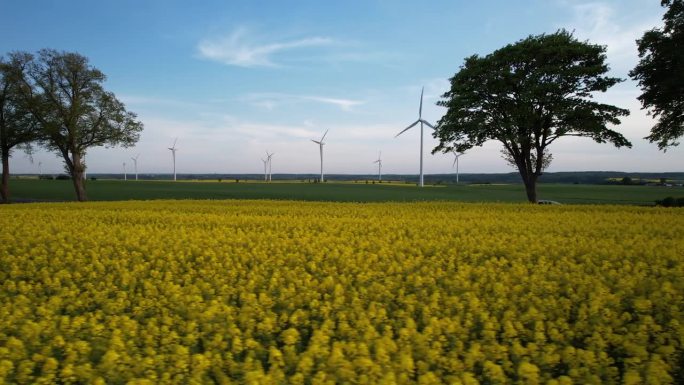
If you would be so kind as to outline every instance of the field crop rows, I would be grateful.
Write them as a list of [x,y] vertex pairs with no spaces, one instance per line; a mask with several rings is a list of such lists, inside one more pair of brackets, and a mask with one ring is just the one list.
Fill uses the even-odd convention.
[[15,384],[91,383],[96,384],[206,383],[381,384],[674,384],[684,380],[684,210],[609,206],[543,206],[506,204],[402,203],[364,204],[259,201],[136,201],[80,204],[31,204],[0,207],[0,383]]

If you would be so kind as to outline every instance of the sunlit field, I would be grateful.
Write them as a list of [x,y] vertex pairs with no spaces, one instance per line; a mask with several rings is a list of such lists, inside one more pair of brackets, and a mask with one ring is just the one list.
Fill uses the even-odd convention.
[[684,210],[622,206],[540,206],[521,204],[402,203],[362,204],[275,201],[135,201],[75,204],[69,203],[6,205],[0,211],[0,384],[92,383],[97,384],[280,383],[311,384],[681,384],[684,335]]

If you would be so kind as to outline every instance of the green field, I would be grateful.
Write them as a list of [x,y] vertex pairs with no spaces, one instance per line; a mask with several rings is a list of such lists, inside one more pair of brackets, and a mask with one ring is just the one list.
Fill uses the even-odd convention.
[[[88,199],[102,201],[121,200],[182,199],[283,199],[294,200],[372,202],[387,201],[428,201],[433,200],[479,202],[524,202],[526,198],[523,186],[519,184],[495,185],[465,185],[427,186],[421,189],[413,185],[396,183],[391,185],[343,183],[330,182],[323,184],[316,184],[297,182],[280,182],[267,184],[262,182],[194,182],[97,180],[87,182]],[[593,204],[625,204],[652,205],[655,200],[670,196],[684,196],[684,188],[644,186],[550,184],[539,184],[539,199],[553,200],[566,204],[588,203]],[[10,186],[13,201],[19,202],[36,201],[70,201],[76,199],[71,181],[24,179],[11,179]]]

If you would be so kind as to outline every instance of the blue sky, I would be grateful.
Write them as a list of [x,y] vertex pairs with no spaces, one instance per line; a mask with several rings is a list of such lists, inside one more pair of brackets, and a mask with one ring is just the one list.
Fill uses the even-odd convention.
[[[264,170],[260,159],[266,150],[276,153],[273,158],[273,173],[317,173],[319,165],[317,145],[311,142],[329,128],[325,149],[325,173],[374,173],[378,151],[382,151],[384,173],[418,173],[419,131],[414,129],[395,139],[394,135],[416,119],[421,86],[425,87],[424,117],[434,123],[445,111],[434,105],[467,55],[484,54],[532,34],[549,33],[565,27],[580,39],[608,45],[608,60],[614,75],[624,78],[637,61],[635,41],[646,30],[660,25],[663,11],[658,0],[619,0],[424,1],[160,1],[0,1],[4,21],[0,25],[0,54],[15,50],[32,51],[45,48],[80,52],[108,76],[106,88],[114,92],[146,125],[136,148],[91,149],[87,154],[88,172],[122,172],[124,161],[132,171],[131,157],[139,153],[138,172],[171,173],[171,154],[167,148],[178,138],[177,168],[179,173],[257,173]],[[643,139],[653,123],[636,100],[640,90],[628,80],[600,97],[633,112],[618,129],[635,144],[632,150],[597,144],[588,139],[566,138],[550,147],[555,159],[549,171],[591,170],[650,171],[682,171],[684,152],[678,147],[663,153]],[[500,145],[493,141],[466,154],[460,161],[461,172],[513,172],[499,155]],[[37,172],[40,161],[43,172],[61,172],[61,161],[52,154],[38,151],[32,163],[19,151],[12,158],[13,172]],[[425,131],[425,173],[452,172],[453,156],[428,153],[437,142]]]

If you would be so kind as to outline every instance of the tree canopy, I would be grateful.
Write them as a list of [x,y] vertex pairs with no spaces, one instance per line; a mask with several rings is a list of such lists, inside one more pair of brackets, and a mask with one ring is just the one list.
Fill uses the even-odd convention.
[[661,150],[665,150],[670,146],[678,145],[677,139],[684,135],[684,0],[662,0],[661,5],[665,7],[669,7],[663,17],[664,25],[663,29],[653,29],[646,32],[637,42],[640,60],[636,67],[630,72],[630,76],[639,83],[643,93],[638,97],[644,109],[649,109],[653,116],[658,118],[657,122],[651,129],[650,135],[645,138],[652,142],[656,142]]
[[87,200],[83,179],[85,168],[83,158],[88,148],[99,146],[112,146],[119,145],[127,147],[136,143],[143,128],[142,123],[136,120],[136,115],[126,110],[124,104],[117,99],[114,94],[105,90],[103,86],[105,74],[90,65],[87,58],[77,53],[66,52],[44,49],[28,67],[24,79],[24,93],[41,130],[41,143],[49,149],[54,150],[62,156],[67,170],[72,177],[78,200]]
[[631,143],[621,134],[609,128],[609,124],[620,124],[619,117],[628,115],[630,111],[592,100],[594,92],[604,92],[622,79],[605,76],[609,69],[605,61],[605,47],[579,41],[569,32],[562,30],[555,33],[531,36],[497,50],[483,57],[476,55],[466,58],[459,71],[450,79],[451,88],[437,104],[447,108],[446,114],[440,119],[433,135],[440,140],[433,152],[465,151],[491,140],[499,141],[512,162],[516,165],[526,187],[528,200],[536,202],[536,182],[550,158],[547,147],[561,137],[570,136],[588,137],[599,143],[609,142],[618,147],[631,147]]
[[12,150],[19,146],[27,146],[37,138],[37,126],[26,105],[21,98],[19,93],[21,75],[32,59],[31,54],[21,53],[11,53],[6,60],[0,56],[0,156],[2,160],[2,182],[0,188],[3,203],[9,202],[9,160]]

